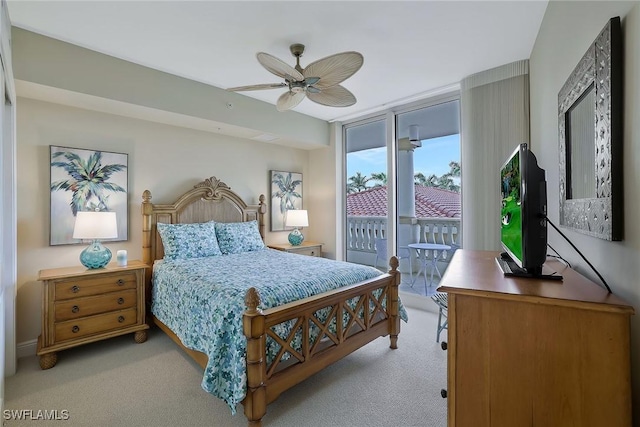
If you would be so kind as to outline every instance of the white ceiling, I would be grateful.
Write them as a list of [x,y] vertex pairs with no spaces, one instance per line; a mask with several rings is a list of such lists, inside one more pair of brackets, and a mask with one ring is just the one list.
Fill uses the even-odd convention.
[[[222,88],[263,83],[278,83],[279,79],[261,67],[254,55],[260,51],[269,53],[292,65],[296,59],[289,53],[289,44],[296,43],[306,44],[306,51],[300,62],[303,67],[313,61],[338,52],[354,50],[364,54],[364,66],[343,84],[358,98],[354,106],[343,108],[321,106],[306,99],[293,110],[325,120],[342,120],[439,93],[454,87],[467,75],[529,57],[547,5],[547,1],[170,1],[41,1],[8,0],[11,23],[15,26],[143,65]],[[274,104],[283,89],[246,92],[242,94]]]

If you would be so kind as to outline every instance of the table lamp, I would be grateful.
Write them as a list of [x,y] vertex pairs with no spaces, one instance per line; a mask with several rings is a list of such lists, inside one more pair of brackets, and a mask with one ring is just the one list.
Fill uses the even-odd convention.
[[117,238],[117,224],[115,212],[83,211],[77,212],[73,234],[74,239],[88,239],[93,240],[91,244],[80,253],[80,262],[89,269],[95,269],[104,267],[109,263],[112,257],[111,251],[100,243],[98,239]]
[[285,222],[285,226],[290,227],[295,227],[293,231],[289,234],[288,239],[291,245],[296,246],[300,245],[304,241],[304,237],[300,231],[299,231],[298,227],[308,227],[308,219],[307,210],[288,210]]

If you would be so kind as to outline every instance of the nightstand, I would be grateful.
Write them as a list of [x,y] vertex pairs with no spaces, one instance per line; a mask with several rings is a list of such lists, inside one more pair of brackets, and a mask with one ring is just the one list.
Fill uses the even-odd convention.
[[143,262],[133,260],[124,267],[118,267],[116,262],[99,269],[87,269],[82,266],[41,270],[37,279],[43,282],[42,324],[42,332],[38,339],[37,354],[40,358],[41,369],[51,369],[57,363],[57,351],[133,332],[135,343],[146,342],[148,326],[145,322],[145,271],[147,267]]
[[299,254],[303,255],[321,257],[322,255],[322,243],[310,242],[304,241],[301,245],[295,246],[288,244],[269,244],[268,246],[269,248],[287,252]]

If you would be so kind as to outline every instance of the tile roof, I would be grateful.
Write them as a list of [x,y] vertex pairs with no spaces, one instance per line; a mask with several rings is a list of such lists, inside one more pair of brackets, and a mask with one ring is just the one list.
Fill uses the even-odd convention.
[[[437,217],[460,218],[461,210],[461,198],[459,193],[433,187],[428,187],[416,184],[415,191],[416,217],[420,218]],[[347,195],[347,216],[387,216],[387,190],[386,186],[380,186]]]

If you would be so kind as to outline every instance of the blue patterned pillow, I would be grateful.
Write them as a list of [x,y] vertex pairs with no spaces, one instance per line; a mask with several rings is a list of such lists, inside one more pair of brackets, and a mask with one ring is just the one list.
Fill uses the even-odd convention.
[[229,223],[215,223],[215,228],[218,241],[221,250],[223,254],[232,254],[259,250],[265,248],[264,243],[260,235],[257,221]]
[[165,259],[183,259],[204,257],[222,255],[216,236],[215,229],[215,223],[209,222],[207,223],[179,224],[172,224],[158,223],[157,228],[163,242]]

